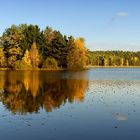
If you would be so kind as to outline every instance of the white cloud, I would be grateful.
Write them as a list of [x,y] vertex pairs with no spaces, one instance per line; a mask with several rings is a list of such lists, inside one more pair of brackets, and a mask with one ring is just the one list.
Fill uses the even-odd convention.
[[118,12],[116,15],[120,17],[124,17],[128,16],[128,13],[126,12]]
[[128,16],[128,13],[126,12],[119,12],[115,14],[111,19],[109,23],[109,26],[113,25],[113,24],[116,20],[120,19],[120,17],[124,18]]

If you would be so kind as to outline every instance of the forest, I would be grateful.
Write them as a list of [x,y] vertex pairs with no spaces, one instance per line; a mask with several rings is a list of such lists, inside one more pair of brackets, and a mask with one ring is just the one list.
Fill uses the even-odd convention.
[[67,37],[67,36],[62,34],[60,31],[54,30],[50,27],[46,26],[45,30],[41,30],[38,25],[33,25],[22,24],[18,25],[13,25],[5,30],[0,38],[0,68],[3,69],[27,70],[41,69],[48,70],[58,70],[69,69],[73,70],[76,69],[80,70],[86,68],[87,64],[89,66],[140,66],[140,52],[135,52],[115,51],[91,51],[86,48],[85,42],[84,38],[78,37],[80,38],[75,38],[72,36]]
[[67,37],[67,36],[62,34],[60,31],[54,30],[50,27],[46,27],[45,30],[41,30],[38,25],[33,25],[22,24],[18,25],[13,25],[5,30],[0,38],[0,68],[16,69],[16,70],[20,69],[24,70],[37,69],[46,69],[50,70],[67,69],[82,69],[86,66],[88,57],[88,52],[85,46],[85,42],[84,38],[76,38],[76,39],[72,36]]
[[140,66],[140,52],[136,52],[124,51],[90,51],[88,57],[88,64],[94,66]]

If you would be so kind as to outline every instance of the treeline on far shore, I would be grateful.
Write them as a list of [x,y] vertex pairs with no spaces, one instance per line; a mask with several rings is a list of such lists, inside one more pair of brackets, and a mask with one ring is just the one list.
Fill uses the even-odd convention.
[[88,60],[88,64],[92,66],[140,66],[140,52],[123,51],[90,51],[89,53]]
[[88,57],[88,52],[85,46],[85,42],[83,38],[76,38],[76,39],[72,36],[67,37],[67,36],[62,34],[60,31],[55,30],[51,29],[53,28],[47,27],[43,30],[40,29],[38,25],[33,25],[21,24],[19,25],[13,25],[5,30],[1,37],[0,38],[0,68],[3,69],[21,69],[25,70],[30,69],[46,69],[50,70],[65,69],[84,69],[87,63]]

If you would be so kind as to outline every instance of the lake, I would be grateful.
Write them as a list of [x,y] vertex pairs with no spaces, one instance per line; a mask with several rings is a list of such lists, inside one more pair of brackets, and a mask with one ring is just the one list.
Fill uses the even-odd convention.
[[136,68],[107,68],[109,69],[101,68],[91,69],[83,71],[61,71],[57,72],[39,71],[0,71],[0,139],[5,140],[48,140],[99,140],[140,140],[140,69]]

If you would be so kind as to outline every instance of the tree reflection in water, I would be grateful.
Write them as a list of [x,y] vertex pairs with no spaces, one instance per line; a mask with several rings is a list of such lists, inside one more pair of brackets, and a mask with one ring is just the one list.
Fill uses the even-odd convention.
[[15,114],[18,113],[23,114],[35,112],[37,113],[40,108],[44,108],[47,112],[51,112],[53,109],[58,108],[63,104],[67,102],[71,103],[75,101],[80,101],[80,102],[84,100],[84,95],[88,87],[88,81],[86,80],[63,79],[57,76],[58,74],[59,73],[51,72],[53,73],[48,73],[37,71],[20,71],[14,72],[6,72],[0,73],[1,74],[0,85],[0,89],[4,91],[3,93],[0,93],[0,98],[1,102],[5,105],[5,107],[11,111]]

